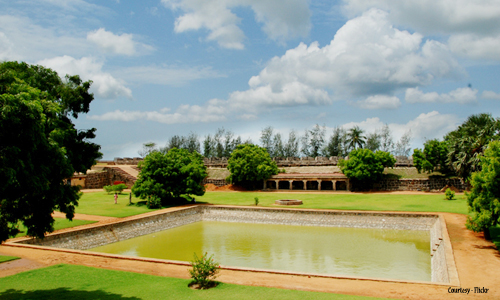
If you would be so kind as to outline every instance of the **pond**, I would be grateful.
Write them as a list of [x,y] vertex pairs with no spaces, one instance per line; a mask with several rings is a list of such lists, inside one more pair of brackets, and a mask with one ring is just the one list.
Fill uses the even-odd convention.
[[431,281],[430,230],[407,230],[308,226],[205,221],[200,221],[189,224],[87,250],[98,252],[183,261],[193,261],[193,253],[201,254],[207,252],[213,256],[221,265],[229,266],[334,275],[422,281]]

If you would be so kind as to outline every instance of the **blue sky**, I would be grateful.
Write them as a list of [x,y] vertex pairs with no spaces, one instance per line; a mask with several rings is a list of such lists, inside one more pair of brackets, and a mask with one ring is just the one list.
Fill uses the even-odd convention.
[[62,75],[77,74],[86,80],[93,80],[92,91],[95,97],[89,113],[75,121],[79,129],[97,127],[96,143],[101,145],[105,159],[136,156],[143,143],[154,141],[162,147],[172,135],[186,135],[192,131],[203,137],[222,127],[257,143],[262,128],[271,126],[286,137],[292,128],[302,133],[316,124],[325,125],[329,134],[334,126],[351,127],[357,125],[370,133],[388,123],[395,140],[411,129],[413,147],[421,147],[425,139],[441,138],[472,114],[486,112],[500,117],[500,2],[489,0],[433,0],[405,1],[377,0],[312,1],[302,0],[273,1],[259,0],[164,0],[134,1],[34,0],[14,1],[0,0],[0,60],[19,60],[52,68]]

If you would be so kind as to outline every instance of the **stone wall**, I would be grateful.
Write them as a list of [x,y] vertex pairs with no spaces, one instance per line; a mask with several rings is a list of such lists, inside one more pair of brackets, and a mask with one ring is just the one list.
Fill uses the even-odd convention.
[[215,179],[205,178],[202,182],[203,185],[208,184],[214,184],[216,186],[220,187],[228,184],[225,179]]
[[438,191],[447,186],[453,186],[461,191],[465,191],[468,187],[466,183],[461,179],[457,178],[450,179],[432,178],[423,178],[419,179],[384,179],[373,185],[375,190],[388,191]]
[[121,169],[116,167],[109,166],[104,168],[104,169],[108,174],[110,184],[111,184],[116,181],[124,181],[128,188],[132,188],[136,180],[136,178],[127,173]]
[[101,189],[106,185],[110,185],[110,181],[109,179],[108,172],[107,171],[104,171],[100,172],[96,172],[88,173],[85,179],[85,184],[84,188],[89,189]]

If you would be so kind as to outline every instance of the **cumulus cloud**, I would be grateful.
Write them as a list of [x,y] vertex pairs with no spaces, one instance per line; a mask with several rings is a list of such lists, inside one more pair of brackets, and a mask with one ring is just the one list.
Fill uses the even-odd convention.
[[87,40],[91,41],[97,45],[102,49],[107,52],[118,54],[131,56],[137,53],[136,47],[136,43],[133,39],[133,35],[124,33],[120,35],[116,35],[109,31],[107,31],[103,28],[87,33]]
[[446,46],[436,41],[430,40],[423,42],[421,34],[395,29],[387,19],[387,13],[376,9],[372,9],[361,16],[347,22],[336,34],[330,44],[322,48],[315,42],[308,46],[302,43],[298,47],[288,50],[285,55],[273,58],[259,74],[250,79],[249,84],[253,90],[261,86],[270,85],[272,91],[280,91],[284,85],[293,82],[299,82],[313,88],[328,88],[337,93],[358,96],[369,96],[375,94],[390,94],[400,88],[430,84],[435,78],[444,78],[457,77],[463,75],[463,70],[451,56]]
[[364,100],[359,101],[354,104],[358,106],[359,107],[365,109],[395,109],[400,107],[401,106],[401,102],[399,98],[394,96],[380,95],[375,95],[369,97]]
[[482,98],[496,100],[500,100],[500,93],[496,93],[492,91],[483,91],[483,92],[481,96]]
[[409,1],[375,0],[344,0],[344,9],[348,16],[355,16],[371,8],[376,7],[388,11],[390,20],[399,25],[413,28],[425,34],[439,34],[450,35],[449,44],[452,52],[475,59],[500,59],[500,55],[497,50],[500,43],[500,1],[470,0],[431,0]]
[[405,101],[409,103],[456,103],[463,104],[475,102],[477,101],[477,96],[478,90],[469,88],[459,88],[450,92],[446,94],[439,94],[436,92],[424,93],[418,88],[410,88],[406,90],[405,97]]
[[125,97],[132,98],[132,93],[130,89],[126,87],[122,81],[114,77],[110,74],[102,71],[103,64],[90,57],[84,57],[80,59],[76,59],[70,56],[62,56],[39,61],[38,64],[51,68],[56,71],[63,78],[66,74],[73,75],[79,75],[84,80],[92,80],[91,92],[92,92],[98,97],[111,99],[121,97]]
[[212,41],[216,41],[222,48],[237,49],[243,49],[245,35],[239,26],[241,19],[231,11],[232,8],[239,7],[249,7],[254,11],[257,22],[263,23],[263,29],[270,38],[276,40],[283,40],[297,36],[304,36],[308,33],[311,26],[309,20],[311,14],[309,10],[307,0],[271,1],[261,0],[162,0],[162,3],[167,7],[173,10],[181,10],[184,14],[178,17],[175,22],[175,32],[180,33],[191,30],[207,29],[209,33],[207,40]]
[[[397,123],[391,123],[387,124],[393,135],[394,141],[399,140],[402,135],[406,132],[411,131],[413,144],[416,145],[421,145],[426,139],[440,139],[449,132],[456,129],[456,124],[460,121],[455,115],[447,114],[441,114],[437,111],[433,111],[428,113],[423,113],[405,124]],[[373,132],[381,128],[386,124],[377,117],[375,118],[369,118],[360,122],[352,122],[342,125],[343,128],[347,129],[358,126],[366,132]]]

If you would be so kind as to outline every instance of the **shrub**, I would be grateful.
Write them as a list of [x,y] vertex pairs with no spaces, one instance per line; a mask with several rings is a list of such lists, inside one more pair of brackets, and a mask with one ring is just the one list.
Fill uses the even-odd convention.
[[212,280],[216,278],[220,267],[218,263],[213,260],[213,255],[208,256],[207,252],[200,257],[198,257],[194,252],[194,259],[191,263],[192,267],[192,270],[189,270],[192,280],[189,286],[197,284],[200,289],[207,289],[211,287],[217,285]]
[[113,186],[111,185],[107,185],[102,188],[106,191],[104,192],[107,192],[109,195],[113,190]]
[[453,191],[449,188],[448,187],[445,191],[445,199],[448,200],[454,200],[455,198],[454,199],[455,195],[455,192]]
[[103,188],[108,194],[113,193],[119,193],[121,194],[123,190],[127,188],[127,186],[123,183],[119,183],[121,184],[113,185],[108,185],[103,187]]
[[126,182],[122,181],[114,181],[113,184],[114,185],[124,184]]
[[259,198],[257,197],[254,198],[255,202],[255,205],[258,206],[259,202]]

